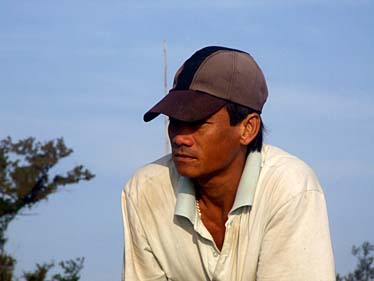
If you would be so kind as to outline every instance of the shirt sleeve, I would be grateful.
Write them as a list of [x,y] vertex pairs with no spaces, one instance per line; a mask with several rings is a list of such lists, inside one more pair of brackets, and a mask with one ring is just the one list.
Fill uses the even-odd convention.
[[335,280],[335,273],[334,262],[329,230],[329,225],[325,200],[323,192],[319,190],[306,190],[289,199],[287,202],[277,208],[271,216],[266,228],[259,258],[257,274],[257,281],[271,281],[269,280],[286,281],[331,281]]
[[145,280],[150,281],[163,281],[167,279],[156,258],[153,254],[152,250],[147,240],[143,226],[140,220],[136,209],[131,199],[126,196],[125,192],[122,192],[122,211],[124,227],[125,245],[123,261],[122,281],[141,281]]

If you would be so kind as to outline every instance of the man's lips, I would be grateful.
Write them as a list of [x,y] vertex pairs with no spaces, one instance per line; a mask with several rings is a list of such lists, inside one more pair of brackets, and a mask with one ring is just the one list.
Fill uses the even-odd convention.
[[173,153],[173,157],[177,159],[195,159],[197,158],[192,155],[184,153]]

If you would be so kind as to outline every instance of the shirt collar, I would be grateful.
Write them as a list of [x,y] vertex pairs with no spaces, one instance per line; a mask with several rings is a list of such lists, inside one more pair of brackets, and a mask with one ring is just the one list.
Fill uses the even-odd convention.
[[[261,153],[256,151],[249,153],[243,171],[238,187],[234,203],[230,213],[244,206],[252,206],[256,189],[257,183],[261,168],[262,158]],[[175,215],[186,217],[193,225],[197,216],[196,207],[195,189],[191,180],[180,175],[177,185],[177,195],[175,211]]]
[[180,176],[177,185],[178,190],[177,192],[177,196],[175,210],[175,215],[183,216],[190,220],[191,223],[194,224],[196,217],[196,202],[195,189],[192,181],[188,178]]
[[237,191],[234,203],[230,213],[239,208],[245,206],[252,206],[256,189],[258,179],[261,168],[262,158],[260,152],[257,151],[249,153],[246,161]]

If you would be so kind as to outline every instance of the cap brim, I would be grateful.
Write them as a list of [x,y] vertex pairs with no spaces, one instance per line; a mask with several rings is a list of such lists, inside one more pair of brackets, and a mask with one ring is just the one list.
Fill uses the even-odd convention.
[[175,90],[170,92],[161,100],[147,112],[144,114],[143,119],[146,122],[150,121],[157,117],[161,113],[175,119],[188,122],[192,122],[205,119],[216,112],[228,102],[223,99],[201,92],[189,90]]

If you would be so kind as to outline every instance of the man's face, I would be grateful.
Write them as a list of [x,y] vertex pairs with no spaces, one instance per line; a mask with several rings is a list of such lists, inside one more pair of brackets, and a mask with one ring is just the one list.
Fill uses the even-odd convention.
[[204,120],[196,122],[185,122],[173,119],[170,119],[168,130],[172,149],[172,154],[173,160],[178,171],[182,175],[194,179],[198,179],[211,178],[225,172],[229,171],[233,163],[239,156],[242,147],[240,141],[240,126],[230,126],[228,113],[225,107]]

